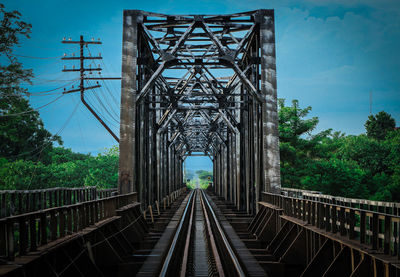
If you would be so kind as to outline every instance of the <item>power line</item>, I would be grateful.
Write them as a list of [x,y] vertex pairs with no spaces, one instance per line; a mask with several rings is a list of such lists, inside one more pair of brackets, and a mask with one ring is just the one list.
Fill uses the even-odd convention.
[[[70,90],[64,92],[64,94],[68,93],[77,92],[79,91],[81,95],[81,101],[103,126],[114,138],[119,143],[119,139],[103,120],[90,105],[86,102],[85,97],[85,90],[96,88],[101,86],[99,85],[88,87],[84,87],[85,73],[87,71],[101,71],[101,68],[85,68],[84,64],[85,60],[89,60],[102,59],[101,57],[88,57],[84,56],[84,46],[90,44],[101,44],[101,42],[92,40],[93,41],[84,41],[82,34],[79,41],[63,40],[62,43],[73,44],[79,44],[80,48],[80,57],[72,57],[68,58],[68,59],[79,60],[80,62],[80,67],[77,69],[74,68],[70,69],[63,69],[63,72],[80,72],[80,84],[79,89]],[[65,57],[61,59],[66,60],[67,58]]]
[[[118,123],[119,121],[116,119],[114,117],[109,111],[110,110],[106,108],[104,104],[101,100],[99,96],[94,92],[93,94],[97,100],[100,105],[104,110],[114,121]],[[90,90],[94,91],[93,89]]]
[[18,57],[26,58],[37,59],[46,59],[44,60],[51,59],[58,59],[64,56],[50,57],[38,57],[25,55],[15,54],[11,53],[10,55]]
[[42,94],[55,91],[62,88],[66,88],[65,87],[74,83],[76,83],[77,80],[79,80],[79,78],[77,78],[71,81],[72,82],[67,83],[62,86],[52,89],[44,91],[36,92],[29,92],[28,90],[27,94],[29,95]]
[[18,116],[24,114],[35,112],[39,111],[38,110],[48,106],[49,105],[55,102],[59,99],[65,95],[60,95],[60,96],[49,102],[37,108],[33,108],[30,110],[18,113],[10,114],[6,114],[0,115],[0,117],[7,117]]

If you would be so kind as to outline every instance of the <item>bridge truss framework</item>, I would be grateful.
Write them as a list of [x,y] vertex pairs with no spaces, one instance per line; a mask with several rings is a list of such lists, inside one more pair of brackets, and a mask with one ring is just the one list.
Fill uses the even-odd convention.
[[262,10],[226,15],[166,15],[134,10],[124,10],[123,30],[119,182],[119,193],[138,192],[139,200],[145,205],[161,199],[184,184],[182,163],[188,155],[208,155],[213,162],[214,191],[243,210],[253,214],[261,191],[273,192],[280,189],[279,147],[276,80],[274,10]]

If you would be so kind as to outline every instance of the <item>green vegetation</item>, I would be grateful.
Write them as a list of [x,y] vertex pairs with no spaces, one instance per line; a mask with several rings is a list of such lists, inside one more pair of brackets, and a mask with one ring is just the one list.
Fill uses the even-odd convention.
[[213,182],[213,173],[209,171],[201,170],[199,170],[194,173],[189,170],[186,170],[185,175],[186,173],[186,184],[188,188],[193,189],[197,187],[197,186],[203,189],[207,189],[209,185],[209,184]]
[[96,156],[74,153],[70,149],[66,149],[61,147],[54,147],[48,154],[51,159],[47,161],[41,160],[36,161],[19,159],[14,161],[10,161],[5,158],[0,158],[0,189],[17,189],[21,190],[57,187],[71,187],[94,186],[101,188],[109,188],[116,187],[118,182],[118,150],[116,147],[107,150],[103,153]]
[[379,114],[369,116],[367,122],[366,120],[365,126],[367,133],[368,137],[371,137],[380,140],[384,140],[386,137],[387,133],[394,129],[395,127],[395,120],[387,113],[383,111],[382,111],[378,113]]
[[195,172],[197,173],[200,188],[205,189],[207,189],[209,185],[209,184],[213,182],[213,173],[209,171],[201,170],[199,170]]
[[286,187],[316,190],[329,194],[357,198],[362,198],[387,201],[400,201],[400,130],[395,130],[395,120],[388,114],[382,111],[375,116],[370,116],[366,123],[367,135],[363,134],[357,136],[351,135],[347,136],[339,132],[333,132],[329,129],[315,134],[311,133],[318,124],[318,118],[305,119],[312,107],[301,108],[295,99],[289,107],[284,105],[284,100],[280,99],[279,104],[279,123],[282,185]]

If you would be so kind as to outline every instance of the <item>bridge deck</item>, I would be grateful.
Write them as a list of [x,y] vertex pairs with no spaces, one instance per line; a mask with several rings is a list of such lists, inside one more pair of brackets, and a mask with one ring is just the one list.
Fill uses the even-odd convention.
[[378,212],[381,208],[354,207],[300,197],[263,193],[263,201],[258,204],[259,212],[253,217],[211,192],[207,196],[201,191],[187,192],[181,190],[174,192],[163,201],[150,207],[144,212],[140,211],[141,206],[132,195],[115,196],[11,216],[0,219],[1,253],[0,276],[34,275],[51,276],[61,275],[70,276],[88,275],[121,276],[158,276],[162,271],[164,276],[202,276],[206,275],[249,276],[398,276],[400,272],[399,251],[400,219],[395,209],[386,209],[389,213]]

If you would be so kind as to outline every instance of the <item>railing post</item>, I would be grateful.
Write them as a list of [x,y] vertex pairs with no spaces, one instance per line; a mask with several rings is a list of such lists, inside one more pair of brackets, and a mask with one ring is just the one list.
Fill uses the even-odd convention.
[[84,203],[85,215],[85,227],[88,227],[90,224],[90,207],[88,203],[86,203],[85,205]]
[[16,208],[16,197],[15,192],[12,192],[10,195],[10,215],[14,215],[19,213],[16,210],[17,206]]
[[384,221],[384,229],[385,227],[384,234],[384,252],[385,254],[389,254],[390,252],[390,243],[392,235],[391,230],[391,217],[388,215],[386,215]]
[[[28,231],[26,223],[26,219],[25,216],[21,216],[23,217],[20,217],[18,222],[19,238],[19,254],[22,255],[26,254],[28,245]],[[12,234],[7,234],[12,236],[14,235]],[[12,225],[13,225],[12,221],[10,221]]]
[[354,230],[356,221],[355,216],[355,212],[354,208],[352,208],[350,209],[349,218],[349,239],[354,239],[355,237],[355,230]]
[[54,206],[52,207],[58,207],[59,205],[59,198],[58,189],[55,189],[54,192]]
[[25,195],[26,196],[25,201],[25,212],[30,212],[30,193],[28,191],[24,191],[26,192]]
[[47,244],[47,216],[46,212],[43,212],[40,217],[40,221],[41,239],[41,245],[43,245]]
[[84,210],[82,205],[81,205],[78,207],[79,217],[78,230],[82,230],[83,229],[84,221]]
[[6,192],[2,192],[0,193],[1,197],[0,199],[1,203],[1,217],[6,217]]
[[51,236],[50,234],[51,240],[52,241],[53,241],[57,239],[57,219],[56,215],[55,210],[51,210],[50,213],[50,230]]
[[60,208],[59,210],[58,208],[59,220],[59,228],[60,238],[65,236],[65,229],[66,225],[65,216],[65,212],[64,208]]
[[38,194],[38,209],[41,210],[43,209],[43,197],[42,193],[43,194],[42,190],[39,190],[37,194]]
[[68,208],[66,212],[66,218],[67,216],[66,223],[67,221],[66,226],[66,233],[69,234],[73,232],[72,225],[72,215],[73,217],[72,211],[73,209],[72,208]]
[[331,224],[330,222],[331,218],[330,213],[331,215],[331,207],[329,203],[325,203],[324,206],[325,204],[325,230],[329,232],[331,229]]
[[23,212],[23,193],[19,191],[17,194],[18,200],[18,214],[22,214]]
[[37,236],[36,221],[36,217],[37,216],[33,215],[29,217],[30,241],[30,251],[35,251],[37,248]]
[[0,220],[0,256],[1,256],[5,257],[7,254],[7,223],[6,225],[7,220]]
[[311,203],[311,223],[314,227],[315,225],[315,203],[313,200]]
[[78,214],[78,209],[79,208],[75,207],[70,211],[73,211],[73,232],[77,232],[78,230],[79,217]]
[[377,250],[378,249],[378,245],[379,235],[378,237],[379,229],[379,218],[377,213],[375,212],[373,212],[372,221],[372,248],[373,250]]
[[48,206],[49,208],[53,207],[53,201],[54,199],[53,190],[49,190],[51,191],[48,191],[49,200],[49,204]]
[[35,190],[31,195],[32,195],[32,202],[31,211],[36,211],[37,209],[37,194]]
[[6,225],[7,227],[7,250],[8,258],[11,262],[12,261],[15,259],[15,254],[14,235],[14,223],[12,220],[8,220]]
[[341,236],[345,236],[346,234],[346,230],[345,225],[346,221],[345,216],[345,209],[344,207],[340,207],[339,210],[339,214],[340,230],[340,234]]
[[332,233],[336,233],[337,231],[337,208],[336,204],[333,204],[332,207],[331,211],[332,213]]
[[47,190],[43,190],[43,209],[46,209],[47,207],[47,194],[48,196]]

